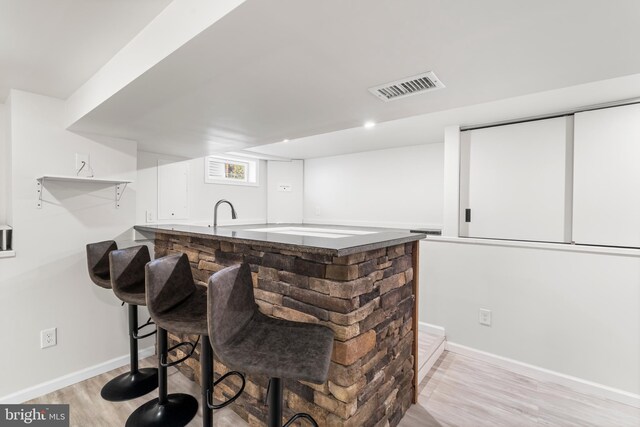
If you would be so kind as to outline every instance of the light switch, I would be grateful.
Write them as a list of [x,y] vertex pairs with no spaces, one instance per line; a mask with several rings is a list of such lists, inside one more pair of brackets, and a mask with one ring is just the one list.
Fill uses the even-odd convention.
[[491,310],[485,309],[480,309],[479,312],[479,324],[487,326],[491,326],[492,322],[492,314]]

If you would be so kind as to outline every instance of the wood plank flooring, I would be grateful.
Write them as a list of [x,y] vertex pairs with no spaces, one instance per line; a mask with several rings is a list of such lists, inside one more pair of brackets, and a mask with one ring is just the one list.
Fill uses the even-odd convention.
[[[401,422],[399,427],[464,426],[561,426],[640,427],[640,409],[578,393],[564,387],[534,380],[475,359],[451,353],[445,351],[421,385],[418,404],[412,406]],[[132,401],[119,403],[106,402],[99,397],[100,388],[107,381],[127,368],[120,368],[30,401],[30,403],[70,403],[71,425],[79,427],[123,426],[129,414],[140,405],[156,396],[157,391]],[[199,399],[199,388],[172,368],[169,375],[169,391],[190,393]],[[218,427],[240,427],[248,425],[229,408],[214,412],[214,425]],[[153,357],[141,361],[141,366],[150,366],[155,362]],[[201,413],[188,426],[201,426]]]
[[614,402],[575,392],[565,387],[532,379],[475,359],[445,351],[422,383],[418,404],[411,407],[401,423],[400,427],[463,426],[560,426],[640,427],[640,409]]
[[[70,427],[119,427],[124,425],[129,415],[138,407],[157,396],[157,389],[142,397],[127,402],[110,402],[103,400],[100,396],[101,387],[112,378],[128,370],[128,366],[91,378],[27,402],[37,404],[66,403],[70,404]],[[199,386],[185,377],[174,368],[168,368],[168,393],[185,393],[193,395],[201,403]],[[214,413],[214,427],[236,427],[247,426],[246,422],[227,407]],[[202,405],[200,405],[197,416],[189,423],[189,427],[202,426]],[[157,362],[154,356],[140,361],[140,367],[155,367]]]

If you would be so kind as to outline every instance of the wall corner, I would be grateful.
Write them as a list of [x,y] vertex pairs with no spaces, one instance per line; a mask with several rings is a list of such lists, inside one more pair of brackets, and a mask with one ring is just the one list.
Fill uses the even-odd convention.
[[446,127],[444,133],[444,196],[443,219],[443,226],[442,235],[449,237],[459,237],[459,203],[460,181],[460,127],[456,125]]

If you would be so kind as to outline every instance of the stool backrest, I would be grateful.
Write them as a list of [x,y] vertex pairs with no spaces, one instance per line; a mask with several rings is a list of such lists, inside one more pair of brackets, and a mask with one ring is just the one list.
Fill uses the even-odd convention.
[[125,291],[133,285],[137,284],[144,283],[145,279],[145,265],[151,261],[148,246],[143,245],[112,251],[109,256],[110,262],[110,272],[112,287],[117,297],[121,291]]
[[113,250],[117,250],[117,244],[112,240],[92,243],[86,245],[87,260],[89,276],[94,283],[99,286],[105,288],[111,288],[110,279],[109,255]]
[[186,254],[177,254],[163,257],[150,262],[146,266],[146,276],[145,283],[147,307],[152,318],[155,316],[159,316],[177,306],[189,297],[196,289],[190,265]]
[[208,287],[208,321],[209,335],[214,351],[224,352],[225,345],[235,337],[252,318],[257,311],[257,307],[254,296],[250,266],[246,263],[239,265],[231,266],[219,271],[210,277]]

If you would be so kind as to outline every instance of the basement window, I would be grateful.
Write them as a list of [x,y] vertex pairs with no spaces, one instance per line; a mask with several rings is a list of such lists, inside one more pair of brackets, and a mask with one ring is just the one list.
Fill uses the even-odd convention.
[[258,185],[257,177],[258,161],[252,160],[237,158],[231,158],[215,156],[209,156],[205,158],[205,183],[240,185],[247,185],[254,186]]

